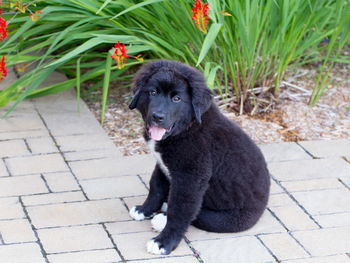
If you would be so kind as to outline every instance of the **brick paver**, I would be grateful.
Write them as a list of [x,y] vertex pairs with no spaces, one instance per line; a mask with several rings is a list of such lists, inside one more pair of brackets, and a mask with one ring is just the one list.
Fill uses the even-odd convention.
[[33,154],[39,154],[54,153],[58,152],[58,149],[51,138],[49,137],[41,137],[37,138],[28,138],[26,141],[28,145],[28,147]]
[[331,228],[315,230],[294,232],[293,235],[306,249],[311,255],[316,256],[324,256],[344,253],[348,253],[349,249],[350,227],[344,227],[342,228]]
[[68,168],[60,154],[54,153],[56,154],[40,155],[36,155],[25,157],[18,157],[6,159],[6,163],[10,171],[13,176],[30,174],[39,173],[55,172],[64,171],[68,171]]
[[[151,174],[155,161],[151,155],[124,157],[111,141],[83,102],[78,113],[75,96],[71,91],[43,98],[22,102],[8,119],[0,119],[0,263],[114,263],[118,262],[153,263],[265,263],[269,262],[296,263],[350,263],[350,241],[350,140],[300,142],[296,143],[277,143],[260,146],[267,159],[272,178],[269,204],[261,219],[252,229],[241,233],[211,233],[190,227],[179,247],[169,256],[148,255],[145,247],[147,240],[157,235],[152,229],[149,221],[132,221],[128,214],[130,208],[143,202],[146,198]],[[62,75],[55,73],[50,83],[64,79]],[[0,84],[0,88],[15,76],[10,71],[8,79]],[[0,108],[0,115],[7,109]]]
[[315,157],[321,157],[342,156],[349,156],[350,154],[350,140],[346,139],[341,139],[339,140],[331,140],[315,141],[311,141],[299,142],[299,144]]
[[199,241],[193,242],[194,248],[200,251],[200,255],[204,262],[227,263],[227,262],[244,263],[267,262],[275,262],[273,257],[264,246],[256,237],[252,236],[244,236],[246,237],[231,238],[214,240],[204,241]]
[[31,262],[40,263],[45,263],[45,259],[41,253],[39,245],[36,243],[23,243],[25,244],[20,244],[6,245],[0,246],[0,258],[2,262],[19,263],[27,263]]
[[285,233],[280,233],[282,234],[275,234],[263,235],[259,236],[262,241],[266,246],[271,248],[273,254],[279,259],[284,260],[302,258],[308,257],[309,255],[297,242],[296,240],[292,238],[289,234]]
[[28,195],[33,194],[45,193],[49,192],[43,180],[40,176],[41,175],[25,175],[27,176],[7,177],[0,178],[0,197]]
[[78,252],[68,253],[63,253],[48,255],[49,262],[52,263],[62,263],[66,262],[79,263],[104,263],[119,262],[121,261],[120,257],[115,249],[105,249],[101,250],[95,250]]
[[43,176],[45,179],[48,185],[49,189],[53,192],[71,191],[76,190],[80,190],[80,188],[77,182],[71,172],[58,172],[56,173],[44,173]]
[[79,226],[67,227],[44,229],[38,230],[38,234],[43,244],[44,248],[47,253],[72,252],[86,250],[100,249],[104,249],[113,248],[113,245],[106,232],[101,225],[90,225],[88,226]]
[[7,244],[14,243],[33,242],[37,240],[32,229],[30,224],[29,224],[28,220],[24,219],[18,219],[14,220],[6,220],[0,221],[0,231],[3,241]]

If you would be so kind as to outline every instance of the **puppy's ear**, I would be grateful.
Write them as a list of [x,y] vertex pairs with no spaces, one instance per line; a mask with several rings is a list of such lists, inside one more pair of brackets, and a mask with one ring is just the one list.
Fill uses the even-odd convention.
[[194,69],[193,68],[191,73],[193,73],[188,76],[188,81],[190,88],[192,96],[192,105],[194,110],[196,122],[201,123],[201,118],[203,113],[204,113],[208,110],[211,105],[212,101],[212,94],[211,92],[206,85],[204,77],[202,73]]
[[133,97],[132,100],[129,105],[129,109],[131,109],[131,110],[136,108],[137,106],[138,100],[140,96],[140,90],[136,91],[136,92]]

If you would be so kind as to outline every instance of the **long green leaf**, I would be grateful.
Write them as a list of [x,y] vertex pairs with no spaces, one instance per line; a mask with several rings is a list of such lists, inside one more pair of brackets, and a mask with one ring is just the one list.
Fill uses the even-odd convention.
[[202,61],[203,60],[214,43],[217,36],[222,26],[222,24],[216,23],[218,24],[213,24],[211,25],[208,33],[207,36],[206,36],[200,52],[196,66],[198,66]]
[[169,0],[149,0],[133,5],[130,7],[119,13],[111,18],[112,19],[114,19],[122,15],[131,11],[147,5],[153,4],[154,3],[167,1]]
[[108,94],[109,85],[110,81],[111,70],[112,60],[110,52],[109,54],[108,52],[106,60],[106,64],[104,80],[103,84],[102,101],[101,120],[101,124],[103,125],[106,107]]

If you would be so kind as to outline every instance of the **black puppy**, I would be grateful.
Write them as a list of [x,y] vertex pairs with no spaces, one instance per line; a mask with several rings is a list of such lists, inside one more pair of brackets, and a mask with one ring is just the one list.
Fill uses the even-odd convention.
[[159,235],[148,242],[147,247],[148,252],[156,254],[168,254],[176,248],[190,224],[207,231],[218,232],[237,232],[247,230],[257,222],[265,209],[268,199],[270,183],[269,173],[262,153],[250,138],[237,126],[221,114],[212,100],[212,96],[201,73],[195,69],[175,61],[160,60],[144,65],[134,77],[133,86],[134,97],[129,106],[130,110],[136,108],[141,112],[145,125],[144,137],[158,160],[151,178],[149,195],[143,205],[133,207],[130,211],[130,215],[137,220],[153,217],[161,208],[164,201],[168,203],[167,216],[157,216],[152,220],[156,229],[162,230],[157,224],[163,224],[164,228]]

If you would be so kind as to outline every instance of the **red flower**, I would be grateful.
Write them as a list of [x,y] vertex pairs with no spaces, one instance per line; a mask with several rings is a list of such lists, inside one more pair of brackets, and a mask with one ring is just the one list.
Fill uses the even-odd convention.
[[7,72],[5,60],[5,56],[3,54],[0,64],[0,81],[4,79],[7,75]]
[[7,24],[6,20],[4,20],[1,16],[0,19],[0,41],[3,41],[6,37],[7,39],[8,33],[7,28]]
[[194,7],[192,9],[193,14],[192,18],[195,22],[200,31],[206,34],[207,32],[207,25],[209,22],[210,17],[208,16],[209,14],[208,7],[208,3],[204,4],[200,1],[202,0],[196,0]]
[[118,67],[118,69],[120,69],[124,68],[125,64],[125,59],[129,57],[130,57],[127,53],[127,48],[126,50],[125,44],[120,44],[120,41],[118,41],[117,44],[114,45],[114,49],[115,49],[114,53],[111,57],[116,60]]

